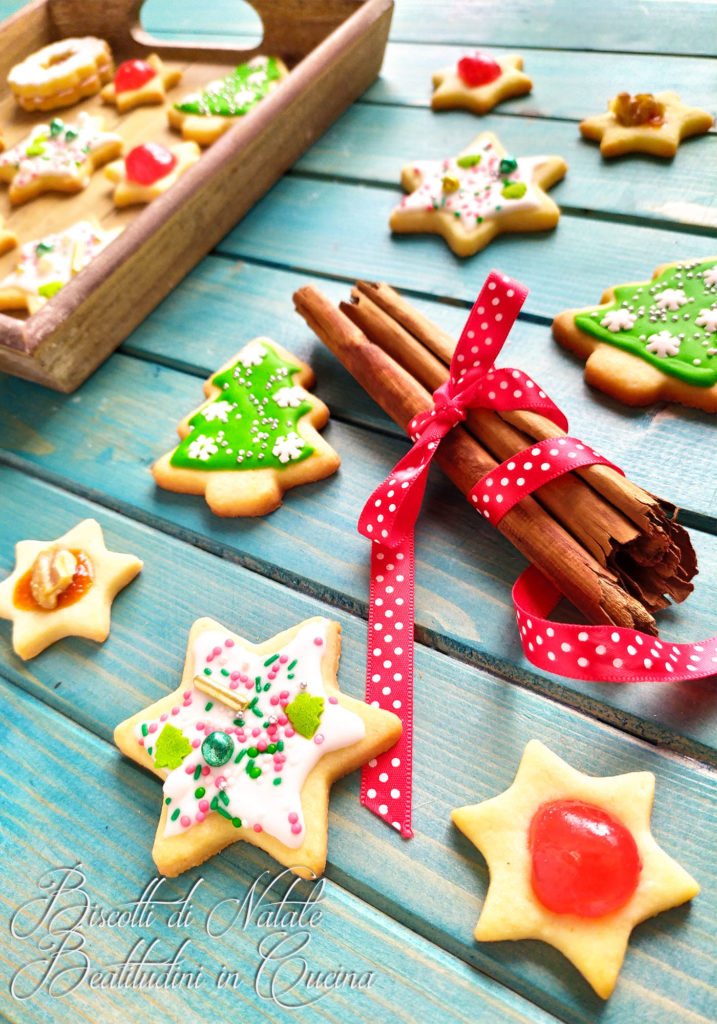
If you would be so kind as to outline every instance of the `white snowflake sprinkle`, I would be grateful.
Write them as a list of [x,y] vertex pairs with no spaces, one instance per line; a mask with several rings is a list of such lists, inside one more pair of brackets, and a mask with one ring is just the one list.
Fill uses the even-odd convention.
[[637,317],[625,309],[610,310],[606,312],[604,318],[600,321],[600,325],[607,328],[610,332],[614,333],[625,330],[630,330],[635,324]]
[[699,311],[699,315],[695,320],[695,324],[704,328],[707,333],[713,333],[717,332],[717,310],[708,308],[706,308]]
[[650,335],[645,349],[661,358],[678,355],[680,346],[680,341],[665,330],[658,333]]
[[277,390],[273,397],[275,401],[281,408],[292,407],[298,407],[304,399],[304,393],[302,388],[295,386],[293,387],[285,387]]
[[297,433],[292,431],[287,435],[282,435],[276,438],[272,453],[281,463],[285,463],[300,458],[305,442]]
[[658,294],[656,298],[656,304],[659,309],[667,309],[672,311],[676,311],[688,301],[684,291],[680,289],[667,288]]
[[703,274],[703,280],[706,287],[717,287],[717,266],[707,269]]
[[251,342],[238,354],[238,361],[246,368],[260,365],[266,354],[266,350],[262,344],[258,342]]
[[203,435],[200,435],[190,443],[187,453],[189,458],[206,461],[214,454],[218,451],[218,447],[212,438]]
[[206,421],[220,420],[226,424],[228,421],[228,414],[236,407],[233,403],[221,400],[213,403],[205,407],[202,411],[202,415]]

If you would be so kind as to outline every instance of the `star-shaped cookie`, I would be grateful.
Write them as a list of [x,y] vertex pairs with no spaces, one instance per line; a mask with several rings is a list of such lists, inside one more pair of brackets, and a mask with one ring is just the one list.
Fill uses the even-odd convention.
[[[603,999],[608,997],[615,986],[633,926],[647,918],[692,899],[700,889],[694,879],[658,846],[649,828],[655,780],[649,771],[597,779],[577,771],[535,739],[527,744],[513,784],[498,797],[452,811],[453,820],[484,855],[490,872],[490,885],[474,935],[480,941],[531,938],[543,940],[564,953]],[[549,909],[545,902],[555,902],[556,909]],[[583,909],[581,913],[573,912],[578,903]]]
[[529,93],[532,88],[532,81],[523,71],[523,57],[513,54],[493,58],[481,52],[462,58],[457,65],[439,70],[432,75],[434,91],[430,104],[434,110],[465,108],[479,115],[486,113],[503,100]]
[[402,732],[398,717],[341,693],[336,680],[340,650],[340,625],[333,621],[316,616],[256,646],[207,617],[196,621],[190,631],[183,677],[178,689],[117,726],[114,740],[123,753],[164,780],[162,810],[152,854],[159,871],[172,877],[200,863],[229,845],[242,839],[264,850],[283,865],[304,876],[320,875],[326,863],[329,789],[335,780],[393,746]]
[[107,178],[116,183],[113,200],[118,207],[141,203],[147,203],[168,190],[188,168],[199,160],[201,151],[197,143],[189,141],[167,148],[156,143],[148,143],[132,148],[124,159],[111,162],[104,171]]
[[494,134],[485,131],[456,156],[440,161],[417,161],[403,166],[401,178],[403,188],[410,192],[392,212],[389,222],[391,229],[398,233],[436,233],[441,235],[458,256],[469,256],[484,248],[496,235],[505,232],[547,230],[557,225],[560,210],[544,190],[561,180],[567,170],[566,162],[559,156],[514,157],[508,154]]
[[54,642],[66,636],[79,636],[103,642],[109,634],[111,606],[114,598],[141,570],[143,563],[136,556],[110,551],[106,548],[101,527],[94,519],[88,519],[79,523],[64,535],[52,541],[23,540],[16,545],[16,566],[12,574],[0,583],[0,617],[12,620],[12,641],[15,652],[25,660],[32,658]]
[[[669,90],[654,95],[646,94],[632,98],[627,94],[620,94],[609,101],[607,113],[585,118],[578,127],[585,138],[600,142],[601,156],[612,157],[632,152],[642,152],[669,158],[674,156],[682,139],[690,136],[707,132],[714,123],[712,116],[702,109],[688,106],[682,103],[678,94]],[[652,107],[657,103],[656,116],[640,124],[630,123],[635,120],[632,115],[637,101],[649,99]]]
[[563,311],[553,321],[553,333],[559,343],[586,360],[585,381],[629,405],[642,405],[658,400],[678,402],[710,412],[717,412],[717,257],[658,265],[651,280],[614,286],[605,292],[600,305]]
[[134,59],[125,61],[117,67],[113,81],[104,87],[100,94],[103,101],[115,105],[121,114],[140,105],[162,104],[166,99],[166,91],[174,86],[181,80],[182,74],[180,70],[166,68],[158,54],[151,54],[145,59]]
[[9,198],[13,204],[23,203],[47,191],[76,192],[86,188],[95,169],[121,153],[123,139],[117,134],[103,131],[103,117],[94,117],[84,111],[79,113],[76,123],[67,123],[56,117],[48,124],[37,124],[26,138],[0,155],[0,179],[10,183]]

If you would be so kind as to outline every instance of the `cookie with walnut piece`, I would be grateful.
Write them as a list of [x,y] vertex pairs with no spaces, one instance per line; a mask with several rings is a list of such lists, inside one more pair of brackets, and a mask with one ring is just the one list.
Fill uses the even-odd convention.
[[674,157],[681,141],[685,138],[709,131],[715,121],[709,113],[699,108],[690,107],[682,103],[678,94],[669,90],[654,95],[649,93],[632,96],[626,92],[620,93],[608,102],[607,113],[586,118],[579,125],[580,132],[585,138],[600,142],[601,156],[610,158],[632,152],[642,152],[668,158]]

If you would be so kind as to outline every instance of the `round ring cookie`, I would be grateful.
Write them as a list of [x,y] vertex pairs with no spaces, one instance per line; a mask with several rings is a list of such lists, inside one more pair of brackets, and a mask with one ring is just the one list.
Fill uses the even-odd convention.
[[111,79],[114,70],[112,54],[106,41],[90,36],[63,39],[42,48],[12,68],[8,76],[8,83],[18,104],[24,109],[30,111],[40,110],[44,111],[72,105],[81,99],[96,94],[103,84]]

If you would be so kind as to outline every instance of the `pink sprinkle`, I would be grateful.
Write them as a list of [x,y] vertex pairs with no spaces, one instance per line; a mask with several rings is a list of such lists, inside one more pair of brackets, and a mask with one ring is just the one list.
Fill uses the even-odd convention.
[[317,646],[322,646],[323,644],[323,639],[320,637],[315,637],[313,643]]
[[216,645],[213,649],[212,654],[215,656],[221,655],[222,651],[221,647],[217,646]]
[[291,832],[294,834],[300,834],[302,831],[302,827],[300,824],[296,823],[291,825]]
[[257,748],[259,751],[263,751],[267,748],[267,743],[265,739],[260,739],[257,743]]
[[200,746],[201,742],[201,740],[195,738],[195,739],[191,741],[191,744],[194,749],[196,749]]
[[206,814],[209,809],[209,801],[206,799],[200,799],[198,806],[200,811]]
[[180,709],[179,706],[175,706],[171,708],[171,713],[173,716],[179,714]]
[[240,675],[240,680],[245,683],[249,681],[248,677],[244,671]]
[[330,698],[329,696],[329,703],[333,704],[337,704],[339,699],[335,696],[331,696]]
[[206,776],[210,774],[210,767],[207,765],[203,765],[201,771],[202,776]]
[[207,655],[206,660],[207,664],[208,664],[213,660],[214,656],[215,655],[211,652]]
[[288,816],[288,821],[293,824],[294,823],[298,822],[298,813],[294,812],[290,812]]
[[324,742],[324,738],[323,734],[319,733],[316,733],[314,737],[314,742],[316,745],[320,745]]
[[247,678],[246,677],[243,681],[246,689],[249,690],[253,689],[253,685],[252,681]]
[[277,732],[278,727],[274,724],[270,724],[267,728],[267,733],[272,737],[274,737]]
[[279,695],[281,699],[288,699],[291,693],[287,690],[282,690]]
[[220,775],[215,778],[214,783],[216,787],[222,789],[226,782],[226,778],[222,775]]
[[182,827],[187,828],[191,825],[191,818],[187,815],[182,815],[180,818],[180,823]]
[[198,811],[195,816],[196,821],[200,823],[204,821],[206,816],[203,812],[199,811]]
[[238,681],[232,680],[229,685],[231,690],[236,690],[239,684]]
[[278,717],[278,723],[281,725],[286,725],[289,721],[288,717],[284,714],[280,714]]
[[257,726],[252,729],[252,735],[255,736],[259,736],[261,733],[261,728]]
[[277,695],[273,695],[270,699],[270,703],[273,707],[274,706],[278,705],[279,701],[279,697]]
[[259,833],[263,830],[261,825],[257,823],[258,824],[254,824],[253,829],[255,832]]
[[184,700],[191,700],[192,694],[193,693],[189,690],[185,690],[187,691],[184,691],[183,696]]
[[295,730],[289,726],[287,726],[285,730],[285,735],[288,739],[289,738],[293,737],[295,734]]
[[143,738],[139,738],[138,743],[140,746],[144,747],[144,740]]
[[225,647],[230,648],[234,646],[234,642],[231,638],[227,638],[225,641]]
[[163,722],[167,720],[168,716],[168,714],[167,713],[163,713],[160,717],[160,721],[162,721]]
[[186,765],[185,770],[186,774],[190,775],[193,774],[194,770],[195,770],[195,766],[191,765]]
[[240,673],[236,670],[235,670],[231,672],[230,677],[231,681],[236,681],[240,679]]
[[153,733],[157,731],[157,725],[154,721],[149,725],[148,729],[149,733]]
[[281,654],[279,658],[279,662],[280,664],[284,664],[288,662],[288,656],[284,654]]
[[280,704],[284,709],[288,704],[290,699],[286,698],[280,698]]
[[274,770],[277,774],[281,772],[283,768],[283,764],[275,763],[274,766]]

